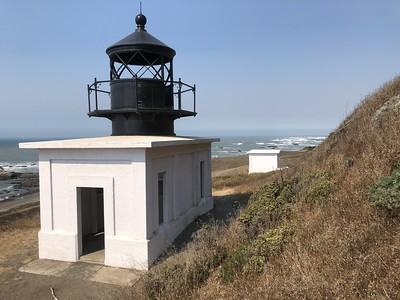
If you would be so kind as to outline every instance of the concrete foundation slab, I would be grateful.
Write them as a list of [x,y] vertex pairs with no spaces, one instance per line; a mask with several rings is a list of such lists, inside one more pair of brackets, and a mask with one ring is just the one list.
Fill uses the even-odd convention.
[[109,267],[104,266],[92,275],[89,279],[91,281],[104,283],[125,286],[129,286],[136,282],[139,278],[140,272],[135,273],[130,269],[115,268]]
[[61,277],[70,278],[75,278],[73,279],[79,278],[83,280],[88,280],[98,271],[103,267],[100,265],[93,264],[79,263],[74,263],[66,269],[60,274]]
[[83,255],[78,259],[83,262],[95,264],[99,264],[104,265],[105,252],[103,248],[102,250],[101,250],[84,255]]
[[142,272],[136,270],[116,268],[107,266],[94,264],[92,263],[78,262],[74,263],[44,259],[37,259],[19,268],[19,271],[39,275],[61,277],[66,278],[73,278],[77,280],[81,280],[104,283],[113,285],[126,286],[133,285],[141,276]]
[[69,262],[58,261],[54,261],[45,259],[39,259],[31,262],[19,268],[19,271],[22,272],[33,273],[33,274],[53,276],[58,276],[73,264]]

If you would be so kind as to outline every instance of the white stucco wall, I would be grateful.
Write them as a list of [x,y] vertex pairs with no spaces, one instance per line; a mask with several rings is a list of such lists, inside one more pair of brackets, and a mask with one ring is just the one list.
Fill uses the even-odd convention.
[[[41,218],[41,229],[39,233],[39,257],[60,260],[75,261],[79,259],[79,241],[77,195],[77,187],[96,187],[104,189],[105,262],[108,265],[132,267],[147,266],[146,211],[146,182],[145,149],[117,149],[112,151],[97,149],[85,150],[81,149],[77,150],[58,149],[56,150],[40,150],[39,156]],[[117,247],[119,253],[114,252]],[[57,244],[53,243],[57,238]],[[123,243],[124,247],[119,245]]]
[[[146,153],[147,181],[147,196],[148,238],[150,242],[149,247],[149,260],[152,261],[158,257],[162,252],[179,234],[189,224],[198,216],[208,211],[213,208],[212,192],[211,185],[211,146],[210,143],[207,144],[171,147],[166,148],[148,149]],[[165,172],[166,176],[166,194],[164,212],[164,224],[158,225],[158,212],[157,181],[159,172]],[[204,162],[204,174],[203,197],[201,199],[200,182],[200,162]]]
[[248,152],[249,158],[249,174],[256,173],[261,173],[270,172],[278,169],[279,165],[279,150],[252,150]]
[[[184,144],[168,141],[168,145],[157,147],[113,148],[108,144],[104,149],[79,148],[75,149],[51,148],[39,149],[41,228],[39,234],[39,257],[43,258],[68,261],[78,261],[81,254],[81,233],[78,214],[78,204],[77,187],[103,188],[104,194],[105,264],[120,267],[146,269],[178,235],[182,230],[198,216],[213,208],[211,192],[211,141],[204,141],[191,144]],[[166,172],[165,193],[164,224],[158,225],[158,214],[157,181],[159,172]],[[203,198],[200,197],[200,161],[204,161],[204,189]],[[31,143],[28,147],[33,148]]]

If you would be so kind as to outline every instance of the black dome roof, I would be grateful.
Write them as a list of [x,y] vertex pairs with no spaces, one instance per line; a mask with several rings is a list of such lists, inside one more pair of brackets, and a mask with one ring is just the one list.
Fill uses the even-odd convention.
[[[146,18],[144,15],[140,14],[136,18],[137,27],[136,31],[109,47],[107,48],[106,52],[109,57],[114,57],[114,59],[118,61],[120,59],[115,59],[117,55],[124,60],[123,56],[126,57],[130,56],[130,53],[138,51],[138,50],[148,58],[148,59],[153,60],[158,57],[163,57],[164,63],[166,63],[172,60],[176,53],[175,50],[165,44],[156,38],[145,30]],[[138,65],[146,64],[146,61],[141,57],[137,55],[129,64],[140,64]]]

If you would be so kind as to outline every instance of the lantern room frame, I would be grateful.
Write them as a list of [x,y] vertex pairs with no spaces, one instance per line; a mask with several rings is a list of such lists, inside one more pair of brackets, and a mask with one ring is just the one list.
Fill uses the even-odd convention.
[[[135,19],[137,27],[135,31],[121,40],[106,49],[106,53],[109,57],[109,80],[99,80],[95,78],[94,83],[87,86],[88,92],[88,117],[104,117],[110,120],[112,124],[112,135],[155,135],[174,136],[174,120],[183,117],[196,116],[196,86],[185,83],[180,79],[175,82],[173,71],[173,59],[176,54],[175,50],[148,33],[145,27],[147,20],[143,14],[138,14]],[[183,98],[188,92],[193,94],[192,101],[183,103]],[[102,96],[106,98],[109,104],[100,104],[98,99]]]
[[[158,79],[163,81],[166,83],[173,81],[173,60],[169,61],[169,68],[167,63],[165,63],[162,56],[155,57],[155,59],[150,61],[142,51],[138,50],[130,53],[128,60],[126,60],[119,54],[114,54],[114,56],[110,58],[110,80],[113,80],[125,78],[129,78],[123,76],[125,71],[131,76],[130,78],[143,78],[150,73],[153,79]],[[138,64],[138,57],[142,64]],[[115,65],[119,63],[119,66]],[[165,72],[167,75],[165,78]],[[136,67],[137,70],[133,69]]]

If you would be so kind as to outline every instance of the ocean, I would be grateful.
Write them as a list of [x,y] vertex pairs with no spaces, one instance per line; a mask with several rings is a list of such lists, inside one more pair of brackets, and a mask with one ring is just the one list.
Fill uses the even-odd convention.
[[[29,173],[38,173],[38,151],[34,150],[18,149],[18,142],[33,141],[24,139],[19,140],[13,139],[0,139],[0,167],[7,171],[25,173],[16,179],[0,180],[0,201],[12,199],[37,190],[37,176]],[[289,151],[301,150],[305,147],[311,147],[318,146],[325,138],[325,136],[301,135],[303,136],[220,136],[220,141],[212,144],[212,158],[244,155],[248,151],[252,149],[277,149]],[[38,140],[46,140],[44,139],[35,139]]]
[[[313,147],[319,145],[325,138],[325,136],[314,136],[310,135],[294,136],[285,136],[225,136],[220,137],[221,141],[212,144],[212,157],[222,157],[244,155],[248,151],[252,149],[277,149],[291,151],[299,150],[305,147]],[[7,171],[22,172],[27,173],[34,172],[38,172],[38,152],[34,150],[18,149],[18,142],[33,141],[24,139],[19,140],[11,139],[0,139],[0,166]]]
[[20,172],[29,173],[34,172],[38,172],[38,151],[36,150],[19,149],[18,144],[20,142],[31,141],[24,139],[20,140],[8,139],[0,139],[0,167],[7,171]]
[[314,147],[319,145],[327,136],[318,136],[304,135],[302,136],[255,136],[221,137],[220,142],[212,144],[212,157],[222,157],[242,155],[246,154],[247,151],[254,149],[278,149],[286,151],[293,151],[300,150],[306,147]]

